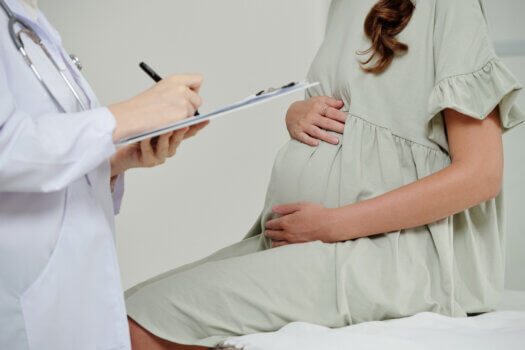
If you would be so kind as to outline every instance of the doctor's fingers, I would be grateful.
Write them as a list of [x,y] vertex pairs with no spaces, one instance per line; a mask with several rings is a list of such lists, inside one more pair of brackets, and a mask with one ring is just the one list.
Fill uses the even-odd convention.
[[151,143],[153,139],[148,139],[140,142],[140,162],[139,167],[153,167],[161,164],[161,161],[158,159],[157,154],[161,146],[165,141],[165,135],[161,135],[158,140],[155,146]]
[[[202,104],[202,99],[198,93],[188,88],[187,91],[187,96],[189,101],[194,109],[195,110],[197,110]],[[195,111],[190,115],[193,116],[193,115]]]
[[155,150],[156,165],[163,164],[168,156],[169,155],[170,145],[170,140],[173,133],[174,132],[170,132],[160,136]]
[[148,139],[140,142],[140,159],[139,157],[140,164],[139,166],[145,167],[149,167],[154,166],[154,164],[150,164],[155,158],[155,154],[152,143],[152,139]]
[[201,86],[203,82],[203,76],[199,74],[175,74],[177,75],[172,75],[167,78],[169,81],[178,84],[184,85],[197,92],[199,91]]
[[209,125],[210,121],[209,120],[204,122],[191,126],[188,132],[184,135],[184,139],[187,139],[193,136],[194,136],[201,130],[208,125]]
[[173,157],[176,153],[177,149],[180,145],[186,134],[190,128],[186,126],[186,128],[181,129],[174,132],[170,139],[169,146],[168,157]]

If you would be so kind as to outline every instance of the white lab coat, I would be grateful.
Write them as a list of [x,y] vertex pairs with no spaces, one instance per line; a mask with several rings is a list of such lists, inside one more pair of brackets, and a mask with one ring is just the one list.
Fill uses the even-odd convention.
[[72,94],[41,50],[28,39],[24,40],[29,55],[68,113],[61,114],[26,64],[9,37],[7,16],[0,10],[0,349],[19,350],[103,350],[130,349],[125,309],[114,243],[114,214],[118,209],[123,187],[122,178],[117,182],[117,189],[112,202],[109,180],[110,174],[109,157],[116,151],[111,138],[116,121],[107,109],[100,107],[94,94],[61,46],[60,37],[41,13],[35,21],[16,0],[6,0],[14,13],[26,20],[41,37],[52,54],[72,81],[89,107],[90,111],[78,113],[78,105]]

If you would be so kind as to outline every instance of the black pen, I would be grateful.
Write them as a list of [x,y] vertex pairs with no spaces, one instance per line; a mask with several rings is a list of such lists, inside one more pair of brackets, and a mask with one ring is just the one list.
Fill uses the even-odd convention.
[[[153,69],[144,62],[141,62],[139,65],[142,70],[157,83],[162,80],[162,77],[157,74]],[[194,116],[198,116],[200,115],[197,109],[194,115]]]

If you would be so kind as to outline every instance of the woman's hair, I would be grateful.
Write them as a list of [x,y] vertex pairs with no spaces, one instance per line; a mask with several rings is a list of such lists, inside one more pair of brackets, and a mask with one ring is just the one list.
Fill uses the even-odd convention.
[[[411,0],[381,0],[376,3],[367,16],[364,25],[364,29],[366,36],[372,41],[372,45],[368,50],[357,52],[362,55],[371,53],[370,57],[361,63],[361,67],[365,72],[377,74],[381,73],[386,70],[393,60],[396,53],[404,53],[408,51],[408,45],[397,40],[396,37],[408,24],[412,16],[415,7]],[[368,65],[374,60],[373,64],[369,66]]]

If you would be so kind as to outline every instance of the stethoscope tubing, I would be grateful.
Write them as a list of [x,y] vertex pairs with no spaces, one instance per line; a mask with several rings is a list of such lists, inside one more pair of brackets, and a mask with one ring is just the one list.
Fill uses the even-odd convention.
[[[0,6],[5,12],[9,20],[8,27],[10,35],[15,46],[24,58],[24,60],[55,104],[63,114],[66,110],[54,95],[29,57],[24,47],[21,37],[22,33],[26,34],[34,43],[40,46],[40,47],[51,62],[77,101],[82,111],[86,111],[87,108],[74,87],[61,69],[56,61],[49,52],[36,32],[25,22],[15,16],[4,0],[0,0]],[[17,34],[15,30],[15,25],[18,23],[22,28]]]

